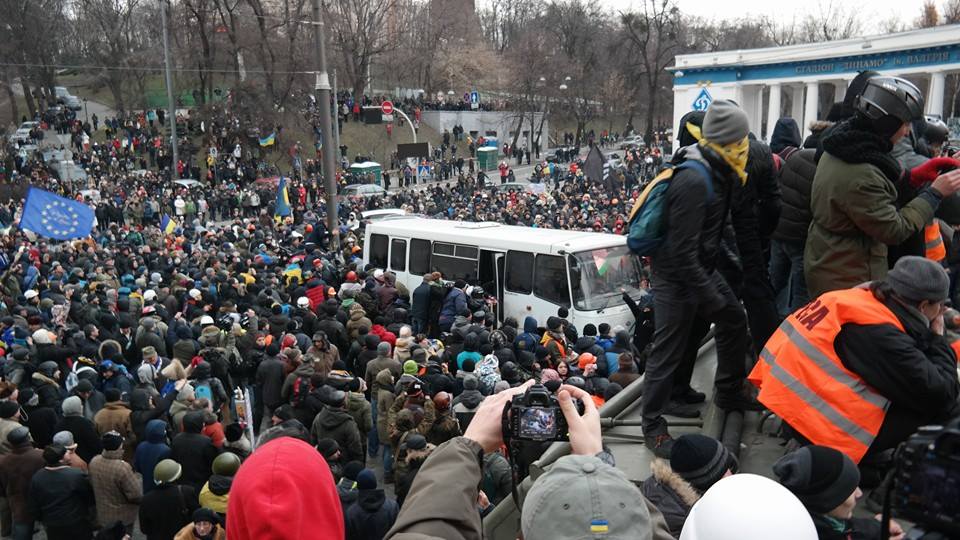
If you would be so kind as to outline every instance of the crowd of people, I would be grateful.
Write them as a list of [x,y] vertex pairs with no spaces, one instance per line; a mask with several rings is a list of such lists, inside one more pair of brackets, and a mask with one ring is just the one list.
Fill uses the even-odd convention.
[[[479,174],[375,197],[341,197],[338,228],[326,229],[324,194],[313,167],[288,183],[290,215],[276,216],[277,184],[261,181],[259,154],[230,135],[230,123],[212,120],[202,144],[217,149],[206,164],[182,164],[201,173],[198,187],[172,185],[162,170],[177,167],[136,118],[119,123],[125,134],[106,144],[84,144],[75,123],[73,157],[88,173],[86,184],[60,180],[37,153],[6,152],[3,172],[12,196],[0,209],[0,222],[15,225],[23,206],[13,187],[40,187],[96,206],[97,227],[88,238],[56,242],[13,227],[1,239],[0,534],[29,539],[41,525],[50,539],[121,538],[137,529],[149,539],[268,538],[480,538],[483,517],[513,494],[513,467],[504,452],[501,411],[511,398],[540,383],[556,396],[569,430],[572,455],[559,459],[519,500],[523,538],[562,538],[606,534],[643,538],[711,538],[721,528],[740,538],[790,538],[877,538],[878,520],[853,517],[861,487],[874,487],[890,467],[890,450],[923,424],[955,417],[960,384],[942,313],[952,288],[943,264],[959,246],[938,232],[951,196],[960,189],[959,161],[939,155],[934,129],[910,137],[909,125],[919,119],[919,94],[908,82],[863,74],[854,81],[831,121],[811,126],[815,135],[802,142],[797,123],[782,118],[770,146],[750,138],[747,117],[736,103],[720,100],[683,118],[680,147],[662,174],[671,183],[662,207],[667,232],[646,262],[643,302],[624,297],[637,319],[633,328],[573,324],[567,310],[497,323],[490,292],[432,271],[411,291],[388,270],[363,263],[362,211],[395,207],[433,217],[630,235],[631,212],[640,198],[646,155],[635,151],[615,183],[586,177],[576,161],[542,190],[502,189]],[[771,410],[780,417],[791,450],[770,471],[779,482],[739,473],[737,458],[718,441],[702,435],[670,436],[665,416],[696,416],[707,395],[690,385],[697,350],[712,323],[717,346],[715,406],[727,410]],[[641,385],[644,443],[658,458],[640,487],[629,481],[602,443],[598,409],[629,385]],[[738,508],[771,516],[769,520],[747,520]]]

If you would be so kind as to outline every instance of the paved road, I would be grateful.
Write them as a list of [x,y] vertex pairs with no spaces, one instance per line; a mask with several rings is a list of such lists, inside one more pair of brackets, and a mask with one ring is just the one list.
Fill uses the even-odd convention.
[[[96,114],[101,121],[106,118],[113,117],[117,114],[113,109],[106,105],[95,101],[89,100],[84,101],[84,96],[79,94],[74,94],[78,96],[84,104],[86,109],[77,110],[77,118],[86,121],[95,114]],[[12,85],[14,92],[18,95],[23,96],[23,88],[18,80]],[[69,91],[73,92],[72,88],[68,87]]]

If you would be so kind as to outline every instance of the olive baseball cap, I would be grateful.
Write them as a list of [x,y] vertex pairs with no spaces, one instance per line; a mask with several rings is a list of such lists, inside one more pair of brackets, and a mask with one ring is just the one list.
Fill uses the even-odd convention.
[[521,527],[525,540],[554,540],[560,538],[567,540],[592,540],[596,538],[632,540],[648,540],[653,538],[653,524],[640,490],[619,470],[593,456],[569,455],[558,460],[549,471],[536,480],[527,495],[523,505]]

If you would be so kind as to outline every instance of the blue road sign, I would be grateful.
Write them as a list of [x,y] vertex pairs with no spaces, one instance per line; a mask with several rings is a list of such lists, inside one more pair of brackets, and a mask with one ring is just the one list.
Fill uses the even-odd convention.
[[706,88],[703,88],[697,97],[693,102],[692,106],[693,110],[698,111],[706,111],[709,106],[712,102],[713,98],[707,90]]

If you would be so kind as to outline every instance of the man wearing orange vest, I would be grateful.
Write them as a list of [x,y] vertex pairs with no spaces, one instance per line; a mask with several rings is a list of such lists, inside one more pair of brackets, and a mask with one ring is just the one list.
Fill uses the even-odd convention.
[[748,380],[760,388],[759,402],[782,418],[800,441],[837,448],[858,463],[866,457],[894,447],[923,425],[960,415],[957,401],[960,394],[956,357],[944,335],[944,303],[948,297],[949,279],[941,265],[923,257],[908,256],[900,258],[884,280],[870,283],[868,287],[827,292],[787,318],[765,346]]

